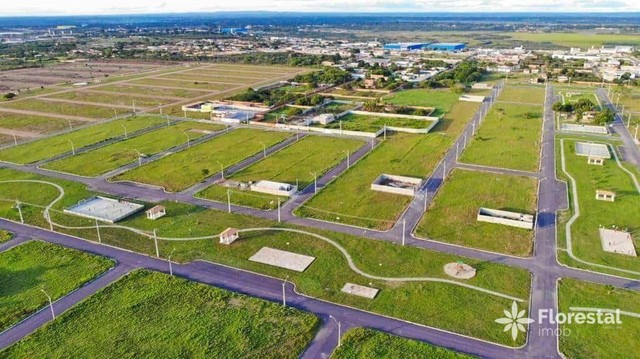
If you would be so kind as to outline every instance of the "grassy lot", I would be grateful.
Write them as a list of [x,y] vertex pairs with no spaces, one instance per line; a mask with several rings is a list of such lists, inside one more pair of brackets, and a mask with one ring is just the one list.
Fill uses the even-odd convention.
[[190,140],[194,140],[211,132],[221,130],[224,126],[190,121],[186,121],[135,137],[87,152],[66,158],[46,164],[44,168],[86,176],[97,176],[138,160],[139,153],[145,156],[150,156],[176,146],[187,143],[187,135]]
[[529,256],[532,250],[534,231],[496,224],[476,221],[476,217],[480,207],[512,211],[530,214],[535,214],[536,204],[537,180],[530,178],[486,173],[463,170],[454,170],[430,206],[417,227],[416,233],[420,236],[439,241],[501,253],[519,256]]
[[[226,178],[229,180],[248,183],[252,181],[269,180],[293,184],[298,184],[299,191],[313,183],[314,179],[312,172],[316,172],[317,176],[321,177],[324,173],[346,159],[346,151],[354,152],[363,145],[362,141],[352,139],[325,137],[311,135],[255,164]],[[233,188],[231,194],[231,202],[236,204],[264,209],[271,209],[277,206],[278,196],[240,190]],[[218,201],[227,201],[227,187],[215,185],[206,189],[199,194],[201,197]]]
[[251,84],[257,82],[263,81],[264,79],[249,78],[239,77],[230,77],[217,75],[213,73],[209,74],[196,74],[181,73],[177,74],[171,74],[162,77],[165,79],[190,80],[188,81],[205,81],[215,83],[224,83],[228,86],[231,87]]
[[461,155],[460,161],[469,163],[529,171],[537,171],[539,164],[539,158],[542,115],[542,108],[537,106],[528,106],[516,104],[496,103],[488,113],[473,139]]
[[12,102],[5,104],[1,107],[23,110],[54,114],[100,119],[111,118],[131,111],[119,108],[112,108],[107,104],[104,106],[99,106],[81,105],[75,104],[71,105],[66,103],[52,102],[36,99],[26,99],[28,100]]
[[459,359],[466,358],[472,358],[472,356],[458,353],[454,351],[418,341],[404,338],[365,328],[356,328],[350,330],[343,336],[341,346],[334,351],[331,358],[336,359],[381,358],[395,359],[416,358]]
[[156,107],[162,101],[144,97],[136,97],[132,94],[118,94],[108,95],[100,93],[96,93],[79,91],[74,92],[66,92],[49,96],[50,97],[54,98],[97,103],[109,105],[108,104],[129,106],[132,107],[134,100],[137,109],[144,107]]
[[113,138],[124,135],[124,130],[122,126],[125,126],[129,134],[130,133],[165,122],[163,118],[151,116],[139,116],[135,117],[130,117],[91,126],[57,136],[45,138],[0,151],[0,160],[23,164],[35,162],[56,156],[72,150],[70,140],[77,149]]
[[[365,278],[350,269],[340,251],[328,243],[303,234],[267,231],[247,234],[230,246],[218,244],[218,240],[174,241],[160,241],[160,255],[165,257],[175,249],[173,259],[182,262],[204,259],[281,278],[288,276],[300,292],[327,300],[359,308],[509,345],[520,345],[524,343],[522,335],[515,344],[502,332],[503,326],[494,323],[492,318],[499,318],[512,301],[450,284],[430,282],[392,282]],[[478,269],[478,275],[465,283],[495,290],[525,299],[529,298],[530,276],[527,271],[502,265],[425,250],[331,232],[312,229],[306,230],[327,236],[345,248],[352,256],[356,267],[374,275],[393,277],[428,277],[447,278],[442,269],[444,264],[461,260]],[[215,235],[228,227],[245,228],[287,226],[271,221],[242,215],[211,210],[180,203],[166,202],[168,216],[150,222],[142,212],[120,223],[148,231],[156,228],[160,237],[194,237]],[[47,179],[64,186],[66,195],[63,200],[54,206],[53,220],[70,225],[91,227],[87,229],[59,229],[65,232],[97,241],[94,221],[56,212],[93,194],[77,183],[53,179]],[[316,260],[305,272],[299,273],[246,260],[264,246],[315,256]],[[0,198],[16,198],[24,202],[42,205],[49,203],[58,193],[52,188],[37,184],[0,184]],[[155,256],[153,241],[120,229],[103,227],[100,234],[104,243]],[[373,301],[343,293],[340,289],[347,282],[373,286],[382,290]],[[42,216],[41,208],[26,205],[23,211],[27,223],[42,227],[48,227]],[[13,179],[46,179],[45,177],[4,169],[0,169],[0,180]],[[18,215],[11,202],[0,202],[0,217],[16,219]]]
[[418,135],[403,133],[393,134],[385,141],[348,171],[332,182],[304,205],[296,210],[297,215],[378,229],[389,229],[410,201],[410,197],[370,190],[371,183],[382,173],[425,178],[431,173],[478,107],[477,103],[462,102],[455,105],[428,135]]
[[588,100],[592,102],[599,108],[599,101],[594,91],[581,91],[563,90],[558,92],[558,96],[559,94],[565,103],[573,103],[571,104],[577,103],[580,99],[584,99]]
[[[618,167],[614,159],[606,160],[604,166],[588,165],[586,157],[575,155],[575,140],[567,139],[563,142],[567,170],[576,180],[580,210],[580,215],[571,227],[573,251],[578,258],[592,262],[635,271],[640,271],[640,263],[637,258],[603,251],[598,230],[600,225],[609,228],[613,226],[629,230],[635,239],[640,235],[640,226],[637,215],[637,209],[640,205],[640,196],[630,176]],[[599,189],[614,191],[617,195],[615,202],[611,203],[595,200],[595,192]],[[565,224],[573,213],[565,212],[561,217],[562,229],[559,233],[560,243],[565,243],[564,222]],[[560,157],[557,162],[559,178],[567,179],[562,171]],[[561,144],[558,144],[558,152]]]
[[312,338],[319,320],[312,315],[292,308],[284,308],[278,304],[155,272],[141,270],[131,274],[99,292],[22,341],[6,350],[3,356],[9,358],[40,357],[99,357],[109,353],[109,357],[233,357],[256,358],[297,358]]
[[544,103],[544,99],[545,91],[544,87],[524,86],[517,87],[511,86],[505,86],[498,98],[499,101],[514,102],[524,103],[531,104],[539,104],[541,107]]
[[7,242],[13,238],[13,234],[12,233],[2,229],[0,229],[0,243],[4,243]]
[[133,95],[137,94],[161,96],[178,97],[189,98],[203,95],[207,91],[199,90],[171,89],[165,88],[156,88],[136,86],[132,86],[122,83],[124,84],[114,84],[93,88],[100,91],[107,91],[125,94],[129,94]]
[[43,134],[61,131],[69,129],[69,122],[71,122],[71,126],[75,127],[87,124],[85,122],[47,117],[15,114],[6,112],[0,112],[0,127],[13,130],[33,132]]
[[40,241],[32,241],[20,245],[0,254],[0,333],[49,303],[47,297],[41,292],[42,288],[55,300],[67,294],[113,266],[113,262],[107,259],[64,247]]
[[577,47],[588,48],[592,46],[599,47],[605,45],[627,45],[640,46],[640,37],[636,34],[598,34],[591,32],[571,32],[539,33],[516,32],[507,34],[515,39],[526,41],[546,43],[551,43],[567,47]]
[[146,78],[130,81],[132,83],[155,86],[161,86],[182,88],[195,89],[200,89],[210,91],[217,91],[229,89],[229,85],[219,84],[214,82],[199,80],[187,81],[177,80],[173,80],[162,78]]
[[[624,104],[625,111],[624,120],[626,124],[629,118],[630,111],[635,112],[631,114],[631,126],[632,124],[631,134],[634,135],[635,127],[634,125],[640,124],[640,90],[633,88],[628,88],[621,92],[612,92],[610,99],[615,106],[616,101],[621,108]],[[620,93],[619,101],[617,93]],[[639,134],[640,137],[640,131]]]
[[410,106],[433,107],[435,109],[432,115],[438,117],[449,111],[458,101],[460,95],[453,93],[448,89],[411,89],[413,90],[400,91],[384,97],[383,100],[388,103],[405,106]]
[[[640,358],[640,353],[637,349],[637,340],[635,333],[640,332],[640,318],[624,315],[620,316],[622,324],[567,324],[561,325],[562,329],[570,331],[568,335],[560,335],[560,351],[569,358]],[[570,313],[570,307],[581,307],[615,309],[640,314],[640,292],[620,289],[609,286],[575,280],[563,277],[559,284],[559,311],[565,313]]]
[[[113,180],[126,180],[150,184],[163,187],[167,191],[175,192],[183,190],[211,176],[219,171],[220,167],[219,161],[226,168],[263,150],[262,142],[268,148],[292,136],[288,133],[266,131],[251,129],[239,129],[158,160],[133,169],[113,178]],[[206,169],[208,173],[202,171]]]
[[386,125],[388,126],[417,129],[422,129],[429,126],[434,122],[417,119],[402,118],[355,114],[348,114],[340,119],[325,125],[316,124],[315,127],[321,127],[325,128],[338,129],[342,126],[342,129],[346,131],[376,132]]
[[321,108],[320,111],[322,113],[327,113],[336,114],[336,115],[352,109],[357,106],[353,103],[347,103],[331,102]]

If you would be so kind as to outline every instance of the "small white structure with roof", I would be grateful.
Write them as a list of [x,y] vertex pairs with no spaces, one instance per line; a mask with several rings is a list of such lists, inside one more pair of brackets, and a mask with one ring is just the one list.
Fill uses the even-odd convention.
[[534,228],[534,216],[532,215],[521,213],[480,207],[477,216],[477,221],[506,225],[531,230]]
[[261,180],[250,185],[249,190],[256,192],[280,196],[293,196],[298,190],[297,186],[286,183],[265,180]]
[[595,199],[598,200],[602,201],[615,202],[616,193],[611,191],[601,190],[596,190],[596,194]]
[[164,206],[160,205],[156,205],[148,210],[146,212],[147,219],[154,220],[155,220],[162,217],[166,215],[166,209]]
[[219,234],[220,241],[219,243],[228,245],[232,243],[239,238],[239,233],[238,229],[233,228],[229,227]]
[[418,178],[385,174],[381,174],[371,185],[372,190],[402,195],[415,196],[422,184],[422,179]]

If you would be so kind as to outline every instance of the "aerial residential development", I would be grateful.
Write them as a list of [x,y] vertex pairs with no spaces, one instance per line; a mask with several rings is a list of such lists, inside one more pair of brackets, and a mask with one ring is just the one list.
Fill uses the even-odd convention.
[[432,6],[381,1],[376,6],[357,1],[334,2],[240,1],[236,4],[164,3],[161,7],[144,0],[119,5],[89,1],[74,8],[62,0],[7,5],[0,9],[0,358],[640,358],[640,247],[640,6],[623,1],[606,8],[597,1],[546,6],[509,3],[471,7],[458,0]]

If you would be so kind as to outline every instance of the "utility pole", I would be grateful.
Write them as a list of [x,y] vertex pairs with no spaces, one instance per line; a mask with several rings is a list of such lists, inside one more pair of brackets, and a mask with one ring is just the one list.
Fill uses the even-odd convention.
[[124,138],[127,139],[128,137],[128,133],[127,129],[125,125],[121,125],[121,126],[124,130]]
[[101,244],[101,237],[100,233],[98,220],[96,218],[95,222],[97,234],[99,244],[100,242]]
[[228,207],[228,213],[231,213],[231,201],[230,203],[231,194],[229,189],[227,189],[227,193]]
[[72,154],[73,155],[75,155],[76,154],[75,149],[75,147],[72,141],[68,139],[67,141],[71,144]]
[[317,172],[311,172],[313,173],[309,173],[314,176],[314,194],[317,194]]
[[216,161],[220,166],[221,178],[223,182],[225,180],[224,173],[224,167],[220,161]]
[[342,346],[341,345],[341,324],[340,322],[336,320],[336,318],[331,315],[329,317],[337,324],[338,328],[338,347]]
[[263,149],[263,158],[266,158],[266,146],[263,142],[259,142],[261,145],[262,143]]
[[153,232],[154,241],[155,243],[156,257],[160,258],[159,251],[158,242],[157,238],[156,229],[154,229]]
[[280,212],[281,206],[281,202],[280,198],[278,198],[277,207],[277,214],[278,222],[281,222],[281,210]]
[[19,213],[20,220],[24,225],[24,220],[21,208],[20,202],[17,199],[16,202],[16,207]]
[[168,257],[169,270],[170,276],[173,276],[173,274],[171,258],[174,252],[175,252],[175,248],[173,248],[173,249],[169,256]]
[[17,140],[17,138],[14,131],[12,131],[12,135],[14,140],[14,145],[16,146],[18,145]]
[[347,169],[351,168],[350,167],[350,150],[346,150],[347,160]]
[[282,302],[283,307],[286,307],[286,295],[285,286],[287,282],[289,276],[287,275],[283,282],[282,283]]
[[405,244],[405,240],[406,224],[406,219],[403,219],[402,224],[402,246],[406,245]]

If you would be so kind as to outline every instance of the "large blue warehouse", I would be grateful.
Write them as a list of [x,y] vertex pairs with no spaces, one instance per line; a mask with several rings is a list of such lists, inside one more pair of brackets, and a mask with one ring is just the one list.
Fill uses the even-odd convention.
[[465,49],[466,45],[463,43],[432,43],[426,46],[427,50],[438,51],[461,51]]
[[430,44],[428,43],[388,43],[390,44],[385,44],[383,48],[386,50],[401,51],[411,51],[420,50],[424,48]]

